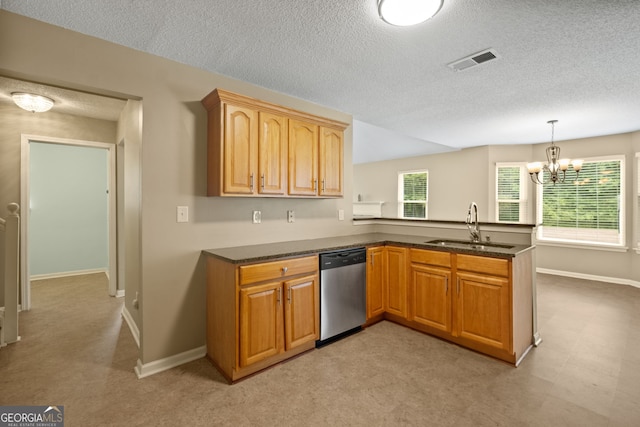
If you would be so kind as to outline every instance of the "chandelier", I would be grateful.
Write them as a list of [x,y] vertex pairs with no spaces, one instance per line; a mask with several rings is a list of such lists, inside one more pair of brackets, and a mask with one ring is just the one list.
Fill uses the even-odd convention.
[[[558,120],[551,120],[546,123],[551,124],[551,145],[546,148],[547,164],[542,164],[542,162],[533,162],[527,164],[528,171],[533,182],[542,185],[552,182],[553,184],[565,182],[566,172],[571,164],[576,174],[576,179],[582,167],[583,160],[560,159],[560,148],[554,144],[554,127]],[[548,179],[545,180],[544,173],[548,173]]]

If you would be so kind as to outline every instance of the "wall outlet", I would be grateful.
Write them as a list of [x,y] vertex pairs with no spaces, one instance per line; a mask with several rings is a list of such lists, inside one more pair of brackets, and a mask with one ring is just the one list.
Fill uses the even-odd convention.
[[287,219],[288,223],[292,223],[295,222],[295,212],[292,210],[288,210],[287,213]]
[[339,209],[338,212],[338,218],[340,221],[344,220],[344,211],[343,209]]
[[257,210],[252,212],[252,222],[255,224],[261,223],[261,211]]
[[188,208],[188,206],[177,206],[176,213],[176,221],[179,223],[185,223],[189,221]]

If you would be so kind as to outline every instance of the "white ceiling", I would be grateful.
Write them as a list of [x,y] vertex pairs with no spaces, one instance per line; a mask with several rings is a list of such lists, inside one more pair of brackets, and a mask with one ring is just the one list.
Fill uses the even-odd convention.
[[[489,144],[516,144],[546,142],[550,139],[549,119],[557,119],[556,140],[640,131],[640,0],[562,0],[515,1],[511,0],[445,0],[441,10],[433,19],[414,27],[394,27],[383,22],[377,15],[377,0],[192,0],[180,2],[165,0],[0,0],[3,9],[255,84],[352,114],[354,118],[354,163],[423,154]],[[459,72],[452,71],[447,64],[490,47],[499,54],[499,59]]]

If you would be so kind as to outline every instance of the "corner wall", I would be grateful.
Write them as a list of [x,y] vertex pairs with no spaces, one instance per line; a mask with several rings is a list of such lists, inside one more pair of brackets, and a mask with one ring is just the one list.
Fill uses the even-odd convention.
[[[307,200],[303,199],[230,199],[206,197],[206,112],[199,101],[217,87],[351,124],[350,115],[223,76],[207,72],[0,10],[0,50],[2,54],[2,73],[8,76],[103,94],[128,94],[124,97],[140,99],[143,107],[140,164],[140,236],[139,261],[127,254],[127,272],[135,276],[133,263],[139,268],[140,298],[139,322],[141,338],[140,360],[143,365],[203,347],[205,343],[205,272],[201,249],[351,234],[352,154],[352,129],[347,128],[344,140],[344,199]],[[176,223],[176,206],[188,206],[190,223]],[[251,210],[262,210],[262,224],[251,224]],[[291,224],[286,221],[286,210],[295,210],[296,222]],[[339,222],[337,212],[340,208],[345,211],[345,220]],[[127,289],[133,279],[127,278]],[[127,295],[127,308],[132,303]]]

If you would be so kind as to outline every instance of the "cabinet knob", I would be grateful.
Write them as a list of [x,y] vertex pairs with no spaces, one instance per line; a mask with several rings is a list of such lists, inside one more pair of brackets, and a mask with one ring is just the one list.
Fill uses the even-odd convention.
[[282,267],[282,270],[283,274],[286,274],[288,270],[288,267]]

